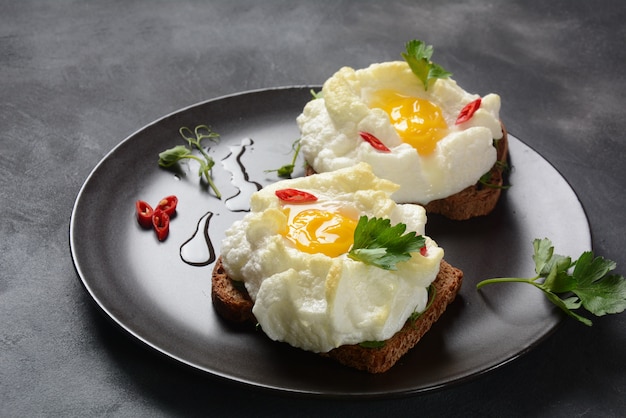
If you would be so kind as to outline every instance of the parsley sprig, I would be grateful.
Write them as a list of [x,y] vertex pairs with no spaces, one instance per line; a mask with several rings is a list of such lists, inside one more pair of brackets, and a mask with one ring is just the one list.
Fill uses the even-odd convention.
[[[198,174],[201,178],[203,174],[206,180],[218,199],[221,199],[221,195],[211,176],[211,170],[216,162],[207,153],[201,144],[202,139],[209,139],[215,142],[219,139],[220,135],[212,131],[207,125],[197,125],[193,131],[186,127],[181,127],[179,130],[180,135],[187,141],[188,146],[179,145],[164,151],[159,154],[159,166],[166,168],[171,168],[180,161],[184,159],[192,159],[196,161],[200,164]],[[201,154],[203,159],[192,153],[192,148],[196,148]]]
[[441,78],[449,78],[452,74],[443,69],[440,65],[434,63],[430,60],[433,53],[433,47],[430,45],[426,45],[423,41],[417,40],[411,40],[405,44],[406,52],[401,54],[415,75],[422,81],[425,90],[428,90],[429,82],[434,79]]
[[497,278],[485,280],[477,284],[478,289],[488,284],[508,282],[517,282],[528,283],[543,291],[547,298],[567,314],[586,325],[591,326],[593,322],[573,311],[582,307],[595,316],[600,316],[623,312],[626,308],[626,281],[623,276],[609,273],[616,268],[616,263],[599,256],[595,257],[591,251],[584,252],[577,260],[573,261],[570,257],[555,254],[553,244],[548,238],[533,240],[535,269],[537,276],[530,278]]
[[357,224],[354,234],[354,243],[348,254],[349,258],[387,270],[397,270],[397,263],[411,258],[411,253],[421,250],[425,243],[425,238],[412,231],[405,234],[406,225],[402,223],[392,226],[389,219],[361,216]]

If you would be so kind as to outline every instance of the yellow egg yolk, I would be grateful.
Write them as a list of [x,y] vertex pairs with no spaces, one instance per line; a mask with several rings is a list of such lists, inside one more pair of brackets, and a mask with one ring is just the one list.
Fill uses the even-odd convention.
[[392,90],[380,90],[374,94],[373,99],[370,103],[370,107],[379,108],[388,114],[392,124],[402,140],[412,146],[422,155],[427,155],[433,152],[438,141],[446,136],[448,128],[440,107],[425,99],[406,96]]
[[[310,254],[321,253],[331,257],[335,257],[348,252],[354,241],[354,231],[358,222],[353,219],[338,212],[314,208],[308,208],[299,211],[295,208],[285,208],[289,218],[288,227],[284,233],[285,237],[295,245],[298,250]],[[290,212],[295,212],[291,217]]]

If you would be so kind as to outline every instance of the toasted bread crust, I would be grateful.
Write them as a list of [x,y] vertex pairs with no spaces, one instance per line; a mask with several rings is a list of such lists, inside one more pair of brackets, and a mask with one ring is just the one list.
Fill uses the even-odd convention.
[[214,308],[223,318],[231,322],[239,324],[256,324],[257,321],[252,312],[253,303],[248,293],[244,288],[236,287],[232,280],[228,276],[223,266],[221,257],[219,257],[215,264],[212,276],[212,288],[211,295]]
[[[436,290],[435,296],[429,308],[414,321],[408,321],[401,330],[385,342],[384,346],[377,348],[366,348],[359,345],[349,345],[341,346],[321,355],[335,360],[341,364],[371,373],[381,373],[388,370],[405,354],[415,345],[439,318],[448,306],[455,298],[461,286],[463,275],[462,271],[442,260],[439,272],[433,284]],[[229,321],[240,324],[257,324],[252,311],[252,302],[249,295],[243,288],[235,286],[225,271],[220,256],[215,265],[212,277],[212,298],[214,306],[219,315]]]
[[[488,185],[484,185],[479,182],[462,190],[446,198],[434,200],[423,206],[428,213],[433,213],[442,215],[453,220],[466,220],[475,217],[487,215],[494,209],[500,197],[504,180],[503,174],[505,169],[508,156],[508,134],[503,124],[502,126],[503,137],[496,141],[497,161],[489,172],[490,175]],[[305,168],[305,176],[316,174],[315,170],[307,164]],[[416,202],[401,202],[404,203],[418,203]]]

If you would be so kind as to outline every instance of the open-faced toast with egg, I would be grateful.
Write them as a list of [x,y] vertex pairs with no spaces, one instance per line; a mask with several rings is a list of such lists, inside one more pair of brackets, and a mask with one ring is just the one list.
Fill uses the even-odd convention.
[[[343,345],[319,355],[331,358],[347,366],[372,373],[381,373],[388,370],[412,348],[413,348],[445,311],[447,307],[455,298],[461,286],[463,275],[461,271],[442,260],[439,273],[432,285],[435,289],[432,301],[426,311],[419,315],[415,319],[409,318],[401,329],[389,339],[380,343]],[[257,322],[252,312],[253,302],[242,283],[231,280],[224,269],[220,257],[215,266],[212,278],[212,299],[215,309],[221,316],[229,321],[239,324],[255,325]]]
[[373,64],[363,69],[342,68],[325,82],[320,93],[306,105],[297,120],[301,134],[300,145],[307,167],[307,174],[329,172],[361,162],[369,163],[378,177],[390,180],[401,187],[391,197],[399,203],[415,203],[425,206],[428,213],[439,213],[451,219],[462,220],[491,213],[499,198],[503,185],[503,171],[507,165],[508,148],[506,131],[499,118],[500,98],[497,94],[478,95],[469,93],[458,86],[449,73],[431,61],[432,48],[419,41],[410,41],[406,47],[405,60]]
[[214,306],[219,315],[231,322],[256,324],[269,338],[334,359],[346,365],[373,373],[384,372],[394,365],[430,328],[454,299],[461,285],[463,273],[443,260],[444,252],[424,231],[426,216],[423,206],[409,204],[398,204],[389,197],[399,186],[375,176],[368,164],[360,163],[355,166],[327,173],[277,182],[253,194],[250,213],[227,229],[212,277],[212,297]]

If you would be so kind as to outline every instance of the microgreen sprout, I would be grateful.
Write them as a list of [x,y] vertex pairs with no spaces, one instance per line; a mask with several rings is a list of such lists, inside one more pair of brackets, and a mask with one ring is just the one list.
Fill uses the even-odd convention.
[[284,165],[277,169],[271,170],[266,170],[266,172],[276,172],[279,177],[284,178],[290,178],[295,168],[296,163],[301,147],[301,143],[299,138],[292,145],[292,149],[294,153],[291,163]]
[[[198,172],[199,177],[204,176],[208,184],[214,192],[217,198],[221,200],[221,194],[217,188],[211,176],[211,170],[215,163],[212,157],[208,155],[201,143],[202,139],[209,139],[215,142],[219,140],[220,135],[214,132],[207,125],[197,125],[193,131],[186,127],[181,127],[179,130],[180,135],[187,141],[188,146],[179,145],[164,151],[159,154],[159,158],[158,165],[164,168],[171,168],[180,161],[184,159],[191,159],[197,161],[200,166]],[[200,153],[202,158],[192,153],[193,148],[197,149]]]

